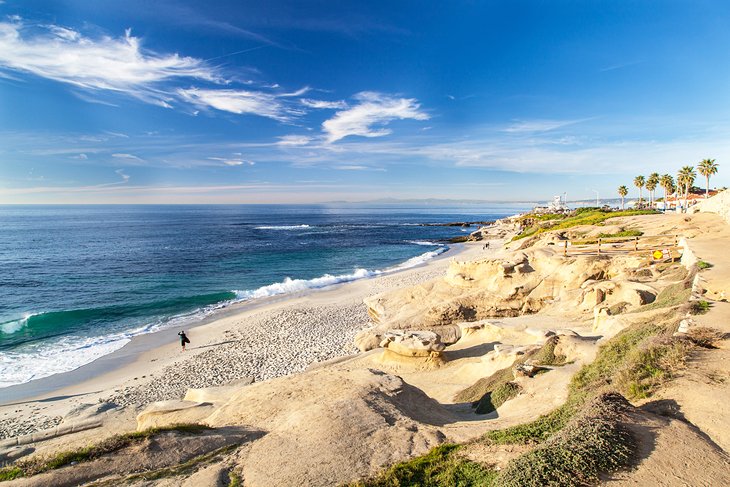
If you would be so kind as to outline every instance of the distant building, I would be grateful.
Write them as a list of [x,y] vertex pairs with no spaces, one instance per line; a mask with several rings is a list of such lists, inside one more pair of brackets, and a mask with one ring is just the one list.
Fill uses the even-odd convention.
[[[688,207],[696,204],[705,199],[705,190],[700,191],[696,191],[689,193],[686,199],[682,196],[678,196],[677,194],[669,195],[665,201],[661,201],[655,202],[655,206],[657,209],[666,211],[671,210],[675,210],[678,208],[683,208],[685,205],[685,200]],[[709,198],[715,195],[720,191],[714,190],[709,190]]]
[[537,206],[533,209],[533,213],[566,213],[571,211],[564,200],[562,196],[556,194],[551,202],[550,202],[545,206]]

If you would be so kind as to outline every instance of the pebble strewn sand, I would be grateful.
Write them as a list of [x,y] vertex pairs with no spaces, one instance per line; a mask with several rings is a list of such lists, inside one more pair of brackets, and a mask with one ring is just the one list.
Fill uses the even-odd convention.
[[[237,328],[226,332],[226,339],[219,343],[212,343],[198,346],[209,349],[194,356],[179,361],[163,370],[161,375],[143,384],[125,388],[108,400],[120,405],[142,405],[154,401],[182,398],[188,388],[199,388],[223,385],[237,379],[252,377],[257,382],[302,371],[313,362],[321,361],[356,352],[352,343],[355,335],[367,322],[368,318],[364,305],[354,303],[348,306],[306,307],[292,307],[276,312],[256,315]],[[189,334],[192,341],[191,351],[196,348],[194,331]]]
[[62,417],[58,416],[51,417],[43,415],[38,415],[22,420],[13,417],[6,419],[0,420],[0,439],[10,438],[20,436],[55,427],[62,422]]

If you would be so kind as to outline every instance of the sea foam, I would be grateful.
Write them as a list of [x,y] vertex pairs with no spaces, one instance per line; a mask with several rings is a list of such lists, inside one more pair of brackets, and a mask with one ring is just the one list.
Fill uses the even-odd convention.
[[262,230],[293,230],[310,228],[311,225],[303,224],[301,225],[290,225],[258,226],[254,228]]

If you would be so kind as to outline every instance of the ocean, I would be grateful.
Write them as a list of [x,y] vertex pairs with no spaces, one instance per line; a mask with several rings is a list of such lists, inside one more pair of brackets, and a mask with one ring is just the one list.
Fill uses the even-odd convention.
[[469,207],[390,207],[250,205],[198,206],[0,206],[0,388],[75,369],[124,346],[133,336],[173,327],[183,329],[235,302],[333,285],[418,265],[449,249],[447,239],[475,229],[422,224],[492,220],[524,210],[515,206]]

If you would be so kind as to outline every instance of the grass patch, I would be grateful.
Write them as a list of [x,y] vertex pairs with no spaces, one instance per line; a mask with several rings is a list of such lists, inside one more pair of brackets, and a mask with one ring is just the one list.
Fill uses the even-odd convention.
[[13,480],[19,478],[23,476],[23,471],[20,467],[14,466],[4,467],[4,468],[0,469],[0,482]]
[[559,366],[565,364],[566,356],[561,354],[555,354],[555,349],[559,341],[558,336],[551,336],[545,343],[535,354],[531,356],[531,362],[536,365],[547,366]]
[[[575,212],[571,215],[560,219],[554,219],[555,223],[540,224],[531,226],[513,238],[513,240],[518,240],[530,236],[554,230],[562,230],[583,225],[598,225],[610,218],[651,214],[656,214],[657,212],[653,210],[637,210],[609,211],[597,210],[593,209],[580,212]],[[529,214],[522,218],[526,219],[539,220],[536,215]]]
[[697,301],[693,301],[690,306],[690,313],[696,315],[703,314],[707,313],[710,309],[712,304],[707,301],[703,300],[699,300]]
[[459,392],[455,397],[455,402],[472,402],[475,407],[477,402],[483,397],[501,385],[514,380],[514,374],[512,370],[512,366],[499,370],[490,376],[480,379],[474,384]]
[[229,483],[228,486],[231,487],[242,487],[243,483],[242,479],[240,475],[233,471],[229,471],[228,475],[229,479]]
[[631,399],[641,399],[649,397],[659,386],[669,380],[684,362],[690,350],[690,345],[687,340],[672,336],[671,331],[668,327],[649,323],[650,324],[635,325],[625,329],[602,346],[594,362],[583,367],[571,380],[571,391],[585,393],[592,390],[599,390],[610,387]]
[[[484,403],[481,409],[484,413],[493,411],[494,409],[487,411],[483,408],[491,402],[495,409],[508,400],[516,396],[519,390],[513,386],[506,386],[514,380],[513,368],[517,365],[528,362],[538,365],[564,365],[566,356],[555,354],[555,348],[559,340],[556,335],[548,339],[540,349],[529,351],[520,357],[510,366],[499,370],[490,376],[482,378],[472,385],[459,392],[453,399],[457,402],[472,402],[474,407],[478,407],[483,399]],[[502,388],[495,397],[494,393],[498,388]],[[499,402],[503,397],[507,397],[504,402]]]
[[699,260],[696,264],[697,268],[701,270],[707,269],[713,267],[713,264],[709,263],[705,261]]
[[198,434],[211,428],[203,425],[195,424],[178,424],[160,428],[151,428],[143,431],[127,433],[110,437],[94,445],[58,453],[50,457],[35,457],[19,461],[14,465],[0,469],[0,481],[14,478],[27,477],[52,470],[58,469],[71,464],[93,460],[119,450],[132,444],[167,431],[175,431],[190,434]]
[[490,486],[498,474],[477,463],[458,456],[457,452],[461,445],[449,444],[444,444],[434,448],[426,454],[408,461],[399,463],[391,467],[377,477],[361,482],[349,484],[349,487],[387,487],[416,486],[425,487],[448,486],[462,487],[471,486]]
[[543,442],[551,436],[562,429],[583,403],[583,399],[579,395],[574,395],[563,405],[557,408],[548,414],[539,416],[536,420],[523,424],[500,430],[491,431],[487,433],[482,437],[482,441],[494,444],[534,444]]
[[600,473],[613,470],[627,464],[635,451],[635,443],[629,432],[619,422],[620,418],[631,406],[620,394],[608,393],[599,396],[584,406],[561,430],[535,449],[511,461],[496,479],[495,485],[507,487],[539,487],[548,485],[577,486],[598,483]]
[[624,230],[624,231],[613,233],[600,233],[595,237],[571,241],[575,245],[583,245],[594,244],[598,243],[598,239],[611,239],[628,238],[642,236],[643,232],[636,230]]
[[631,312],[642,312],[657,309],[677,306],[687,303],[691,295],[690,283],[687,281],[682,281],[668,286],[661,290],[653,302],[639,307]]
[[519,385],[514,382],[506,382],[500,384],[493,390],[485,394],[477,403],[475,411],[476,414],[487,414],[494,411],[507,401],[517,396],[522,389]]
[[[201,464],[208,463],[217,458],[238,448],[240,445],[235,444],[226,446],[205,454],[193,458],[179,465],[171,467],[164,468],[150,472],[145,472],[129,476],[124,479],[126,483],[130,483],[139,480],[151,481],[183,475],[187,476],[194,472]],[[110,485],[118,485],[118,483],[113,483]],[[103,483],[98,485],[109,485]]]

